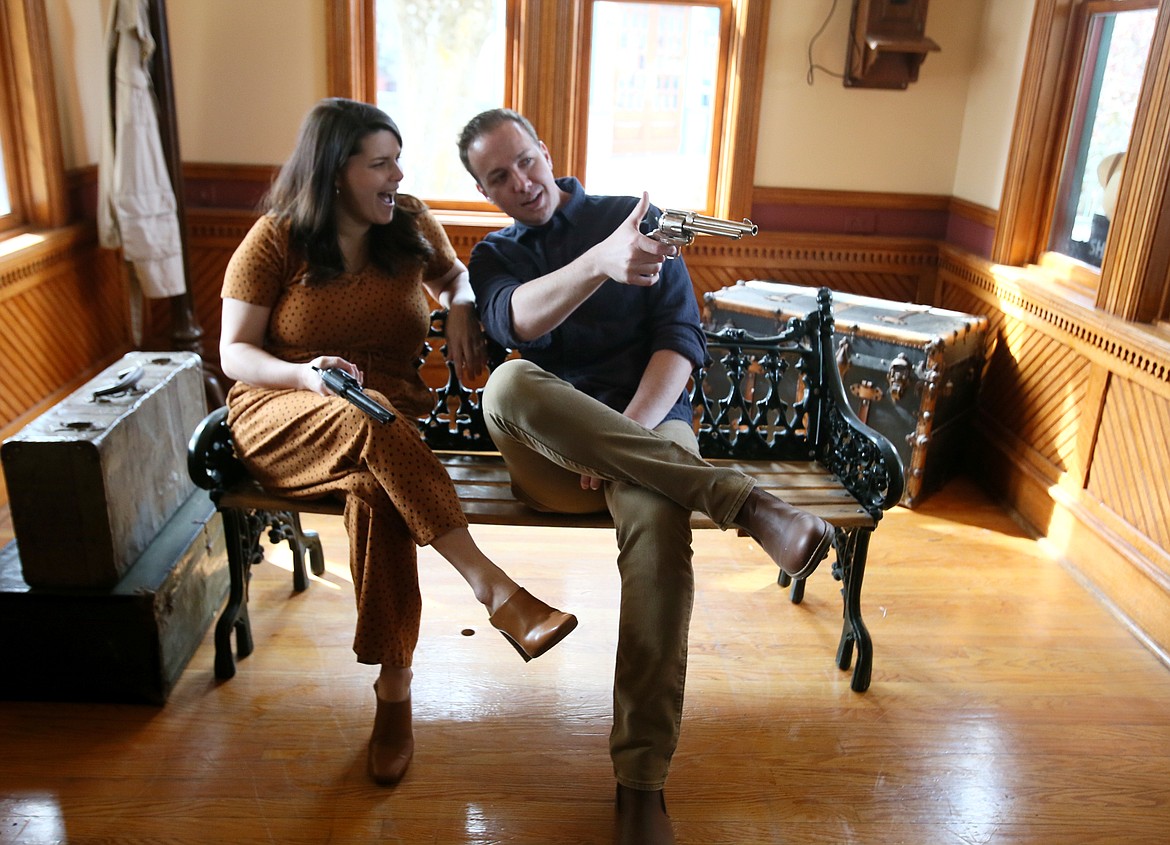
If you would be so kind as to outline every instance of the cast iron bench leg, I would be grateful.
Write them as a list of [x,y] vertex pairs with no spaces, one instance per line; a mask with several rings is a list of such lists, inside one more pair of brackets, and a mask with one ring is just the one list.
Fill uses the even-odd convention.
[[324,574],[324,558],[319,536],[316,532],[303,530],[300,522],[299,513],[295,511],[268,512],[269,538],[273,545],[286,540],[292,554],[294,591],[303,592],[310,586],[305,564],[305,554],[309,554],[309,562],[312,573],[319,576]]
[[865,692],[870,685],[872,666],[872,641],[861,616],[860,599],[869,542],[873,529],[855,529],[838,534],[836,542],[841,575],[844,604],[844,623],[836,662],[840,669],[847,670],[851,664],[854,644],[857,649],[857,661],[853,673],[851,687],[855,692]]
[[236,667],[232,649],[231,636],[235,633],[239,659],[248,656],[254,648],[247,605],[247,594],[250,563],[258,545],[259,527],[257,518],[232,507],[219,510],[223,521],[230,582],[228,599],[215,628],[215,676],[223,681],[234,676]]

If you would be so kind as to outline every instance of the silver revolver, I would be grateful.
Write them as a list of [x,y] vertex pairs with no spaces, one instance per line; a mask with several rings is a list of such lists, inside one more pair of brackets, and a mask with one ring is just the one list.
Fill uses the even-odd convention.
[[663,209],[656,230],[649,236],[663,243],[676,245],[680,248],[690,245],[698,234],[722,236],[738,240],[746,235],[754,236],[758,234],[758,226],[746,218],[739,222],[701,215],[693,212],[673,209]]

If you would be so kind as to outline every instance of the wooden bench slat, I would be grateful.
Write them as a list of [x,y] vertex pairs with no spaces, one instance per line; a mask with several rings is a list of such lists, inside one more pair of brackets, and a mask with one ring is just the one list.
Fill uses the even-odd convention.
[[274,495],[263,490],[254,482],[250,481],[238,485],[224,492],[217,504],[222,507],[263,510],[272,512],[291,511],[333,515],[342,515],[344,511],[344,502],[335,498],[296,499]]
[[[761,480],[776,481],[779,486],[821,486],[841,488],[840,482],[827,469],[813,462],[803,462],[711,460],[711,464],[738,470]],[[485,453],[481,455],[440,455],[440,460],[454,481],[507,481],[509,477],[502,459],[496,453]]]
[[515,500],[497,500],[463,501],[463,507],[469,521],[474,524],[503,524],[534,527],[574,527],[597,528],[612,527],[613,523],[608,513],[576,514],[548,513],[535,510]]
[[[509,501],[495,500],[464,501],[464,511],[472,524],[511,525],[534,527],[573,527],[596,528],[612,527],[613,523],[608,513],[576,514],[547,513],[534,510],[515,500]],[[873,519],[855,507],[833,504],[811,505],[805,509],[820,516],[839,528],[872,527]],[[717,527],[704,513],[692,513],[690,522],[692,529],[713,529]]]
[[[451,476],[470,522],[485,524],[510,524],[551,527],[612,527],[609,514],[556,514],[539,512],[516,500],[512,493],[510,478],[502,461],[496,452],[472,455],[443,454],[439,457]],[[765,489],[787,502],[816,514],[842,528],[874,526],[874,521],[841,486],[832,475],[816,464],[800,462],[749,462],[721,460],[712,463],[751,472]],[[221,506],[274,511],[291,510],[340,516],[344,511],[344,502],[331,498],[304,500],[278,496],[266,492],[253,481],[247,481],[225,492],[221,498]],[[694,513],[691,520],[692,528],[712,528],[716,525],[704,514]]]
[[[852,509],[860,507],[854,499],[845,491],[837,487],[818,486],[814,487],[794,487],[762,481],[759,486],[790,504],[801,506],[844,506]],[[508,483],[473,483],[464,481],[453,484],[461,501],[514,501],[515,497]]]
[[[811,511],[842,527],[868,526],[874,524],[872,518],[862,510],[834,476],[817,464],[798,462],[761,462],[755,465],[739,461],[715,461],[714,463],[751,472],[763,487],[789,503]],[[459,496],[472,521],[504,521],[515,519],[525,525],[582,525],[588,518],[581,515],[535,515],[534,511],[517,502],[512,495],[510,477],[501,459],[486,453],[482,458],[475,456],[456,456],[454,461],[443,455],[443,462],[452,478]],[[692,517],[692,527],[713,527],[714,523],[701,513]],[[589,524],[608,525],[613,524],[603,515]]]

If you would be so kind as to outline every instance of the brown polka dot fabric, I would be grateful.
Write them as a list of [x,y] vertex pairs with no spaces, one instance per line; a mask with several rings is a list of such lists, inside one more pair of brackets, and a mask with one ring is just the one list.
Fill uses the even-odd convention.
[[398,412],[398,420],[388,425],[377,423],[343,399],[302,390],[264,389],[237,382],[228,394],[229,421],[240,458],[259,483],[272,492],[297,498],[343,495],[357,610],[354,650],[360,663],[410,666],[417,641],[421,610],[415,547],[468,523],[449,479],[411,421],[430,408],[430,397],[413,366],[429,325],[429,306],[420,281],[445,275],[456,259],[442,227],[424,211],[421,225],[436,254],[423,272],[389,276],[372,267],[311,288],[299,283],[304,269],[289,257],[287,227],[267,216],[257,222],[230,261],[221,295],[273,308],[265,347],[276,356],[302,363],[322,354],[340,355],[362,367],[370,392]]

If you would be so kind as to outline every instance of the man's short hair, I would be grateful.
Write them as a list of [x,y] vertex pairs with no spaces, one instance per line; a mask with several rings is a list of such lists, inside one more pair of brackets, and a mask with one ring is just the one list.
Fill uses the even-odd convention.
[[461,160],[466,170],[478,183],[479,179],[471,168],[468,152],[470,146],[475,140],[509,121],[517,124],[535,141],[539,141],[539,136],[530,121],[518,112],[505,108],[496,108],[482,112],[471,119],[461,131],[458,141],[458,147]]

